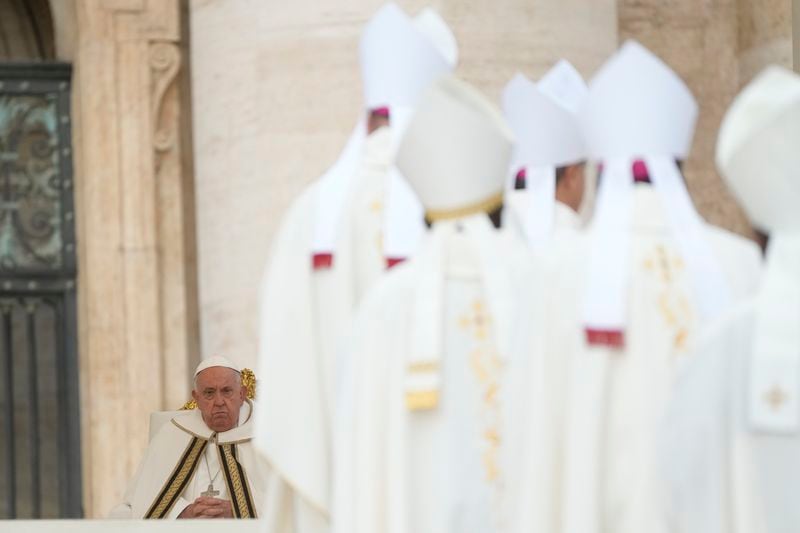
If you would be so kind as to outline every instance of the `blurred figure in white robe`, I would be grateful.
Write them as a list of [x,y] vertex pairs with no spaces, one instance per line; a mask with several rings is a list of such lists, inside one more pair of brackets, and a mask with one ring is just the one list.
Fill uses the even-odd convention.
[[591,80],[580,117],[590,159],[602,162],[595,213],[586,234],[575,239],[575,245],[561,250],[548,281],[546,341],[548,397],[530,402],[547,406],[545,416],[561,425],[553,430],[534,432],[539,423],[531,423],[531,446],[544,451],[547,462],[547,476],[536,476],[538,462],[530,467],[528,494],[535,499],[555,488],[555,514],[548,530],[572,533],[655,533],[667,531],[656,451],[658,424],[672,392],[674,375],[686,359],[699,332],[715,317],[755,289],[760,270],[760,253],[752,242],[705,223],[693,207],[679,165],[689,154],[698,108],[688,88],[666,64],[636,42],[628,41],[601,68]]
[[425,94],[397,152],[397,165],[420,198],[431,228],[417,255],[388,275],[365,300],[357,316],[343,387],[349,396],[343,400],[337,422],[334,529],[337,533],[480,532],[507,531],[508,522],[504,511],[509,475],[506,444],[516,426],[509,409],[508,387],[529,354],[520,350],[514,336],[527,333],[539,320],[530,309],[536,301],[533,280],[537,279],[527,246],[517,233],[500,226],[505,178],[512,150],[512,134],[499,111],[473,87],[451,77],[443,77]]
[[562,233],[573,234],[582,226],[580,212],[589,209],[593,188],[590,183],[590,193],[585,195],[587,178],[585,174],[586,148],[578,118],[578,112],[588,92],[585,82],[575,68],[565,60],[561,60],[535,84],[521,73],[517,73],[505,87],[503,93],[503,111],[516,137],[511,168],[516,174],[509,196],[506,217],[522,231],[528,241],[535,250],[542,251]]
[[295,531],[320,531],[328,528],[330,496],[330,424],[335,401],[336,356],[342,337],[348,333],[356,306],[368,289],[388,268],[412,254],[424,229],[422,208],[402,176],[391,166],[397,143],[420,92],[437,77],[454,69],[457,58],[456,40],[443,20],[432,9],[424,9],[413,19],[392,2],[381,8],[365,26],[360,43],[365,112],[338,160],[329,171],[312,184],[291,204],[274,241],[261,289],[259,372],[264,409],[257,414],[257,444],[295,492]]
[[670,499],[675,533],[792,533],[800,531],[800,304],[800,122],[800,76],[775,65],[762,72],[736,98],[723,121],[717,147],[717,165],[756,227],[769,235],[765,273],[757,295],[723,317],[697,347],[693,360],[682,372],[676,384],[676,394],[665,425],[663,453],[664,470],[670,482]]

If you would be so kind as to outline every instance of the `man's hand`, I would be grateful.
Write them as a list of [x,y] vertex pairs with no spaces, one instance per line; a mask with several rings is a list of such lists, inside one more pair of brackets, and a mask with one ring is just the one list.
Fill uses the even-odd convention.
[[182,519],[187,518],[233,518],[231,502],[228,500],[209,497],[199,497],[191,504],[186,507],[180,514],[178,518]]

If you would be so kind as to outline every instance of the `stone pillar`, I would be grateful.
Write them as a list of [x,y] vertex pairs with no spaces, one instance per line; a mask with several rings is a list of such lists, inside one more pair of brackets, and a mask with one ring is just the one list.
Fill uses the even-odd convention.
[[796,72],[800,73],[800,0],[793,0],[792,20],[793,34],[792,32],[793,52],[793,64]]
[[739,64],[739,86],[743,87],[768,64],[778,64],[788,68],[793,67],[792,24],[792,4],[797,1],[777,0],[739,0],[739,30],[738,34]]
[[[335,160],[360,112],[361,86],[358,62],[358,40],[364,23],[383,4],[383,0],[349,0],[322,7],[317,0],[242,2],[234,0],[209,0],[192,4],[192,51],[197,168],[199,259],[203,353],[228,353],[242,364],[254,365],[257,348],[258,287],[274,233],[290,202],[306,184],[321,174]],[[459,42],[461,61],[457,73],[498,101],[502,87],[517,70],[537,78],[562,56],[571,60],[586,77],[617,47],[616,0],[446,0],[436,1],[415,0],[398,2],[411,15],[432,4],[451,26]]]
[[196,356],[193,200],[190,169],[191,153],[185,126],[189,102],[182,88],[185,60],[182,44],[180,0],[74,0],[76,26],[74,99],[79,286],[79,350],[81,390],[84,503],[87,518],[104,516],[121,496],[147,442],[149,412],[178,406],[187,398],[189,370]]

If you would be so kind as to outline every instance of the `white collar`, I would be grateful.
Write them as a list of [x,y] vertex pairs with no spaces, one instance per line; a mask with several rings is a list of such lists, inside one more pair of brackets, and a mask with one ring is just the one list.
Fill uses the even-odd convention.
[[[252,439],[253,435],[253,415],[254,405],[248,398],[240,409],[239,416],[240,423],[236,427],[224,432],[216,433],[207,426],[203,420],[201,412],[197,409],[191,410],[173,417],[172,423],[182,430],[192,435],[200,438],[204,440],[210,440],[215,439],[218,444],[237,443],[247,441]],[[243,418],[245,422],[241,422]]]

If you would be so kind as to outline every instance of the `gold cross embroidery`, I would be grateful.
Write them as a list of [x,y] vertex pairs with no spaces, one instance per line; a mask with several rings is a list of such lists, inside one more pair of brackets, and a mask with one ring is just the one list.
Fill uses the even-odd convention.
[[781,410],[783,406],[788,400],[788,396],[778,385],[774,385],[764,396],[764,401],[769,404],[773,411],[777,412]]
[[475,300],[472,305],[471,311],[463,315],[459,319],[459,325],[462,329],[471,330],[473,335],[476,340],[481,341],[486,340],[491,320],[486,311],[481,301]]

